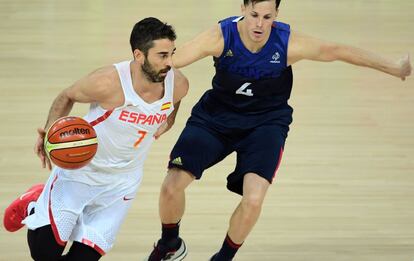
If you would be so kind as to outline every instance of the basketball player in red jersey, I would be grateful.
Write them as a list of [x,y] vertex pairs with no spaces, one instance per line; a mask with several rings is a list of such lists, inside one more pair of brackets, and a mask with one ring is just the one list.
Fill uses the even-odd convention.
[[[98,140],[98,150],[92,161],[84,167],[76,170],[66,170],[55,166],[45,186],[38,185],[31,188],[8,207],[4,215],[4,226],[9,231],[16,231],[25,224],[28,228],[28,242],[32,258],[39,261],[52,260],[82,260],[91,261],[98,260],[112,248],[117,233],[136,194],[142,178],[144,161],[152,142],[172,126],[181,100],[188,92],[188,80],[177,70],[172,68],[172,56],[175,50],[176,35],[172,27],[154,18],[147,18],[138,22],[132,30],[130,41],[134,59],[98,69],[61,92],[52,104],[45,127],[38,130],[39,137],[34,149],[42,162],[43,167],[51,168],[51,164],[44,151],[43,144],[46,129],[57,119],[69,114],[75,102],[91,104],[89,113],[83,118],[94,126]],[[67,255],[61,256],[68,241],[73,242]],[[180,255],[185,256],[187,249],[180,249]]]

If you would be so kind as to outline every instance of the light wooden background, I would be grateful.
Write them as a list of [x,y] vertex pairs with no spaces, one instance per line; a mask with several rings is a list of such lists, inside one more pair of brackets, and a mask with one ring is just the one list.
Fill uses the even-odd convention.
[[[404,82],[378,72],[339,63],[323,64],[303,62],[295,66],[295,80],[291,103],[295,107],[294,119],[276,184],[272,185],[265,203],[261,218],[235,260],[253,261],[366,260],[379,261],[391,260],[414,261],[414,78]],[[241,0],[175,1],[112,1],[0,0],[0,202],[1,216],[8,203],[32,184],[45,181],[48,175],[32,151],[36,136],[36,128],[43,125],[51,102],[61,89],[98,67],[131,58],[129,35],[135,22],[147,16],[155,16],[174,25],[178,34],[177,46],[227,16],[239,14]],[[318,0],[283,0],[281,6],[280,19],[291,24],[294,29],[325,39],[359,46],[393,58],[414,50],[414,2],[406,0],[346,1]],[[164,175],[169,152],[183,127],[192,106],[210,85],[213,69],[211,59],[205,59],[183,70],[192,85],[188,97],[184,100],[174,129],[155,144],[146,163],[145,176],[140,192],[119,234],[114,249],[102,260],[141,260],[151,249],[160,232],[157,207],[159,187]],[[182,222],[182,234],[189,248],[188,260],[207,260],[221,245],[231,213],[240,198],[225,190],[225,177],[234,167],[234,157],[230,157],[223,162],[207,171],[203,180],[195,183],[188,189],[186,214]],[[2,228],[0,232],[0,261],[29,260],[25,229],[15,233],[8,233]],[[87,106],[75,106],[72,115],[84,115]]]

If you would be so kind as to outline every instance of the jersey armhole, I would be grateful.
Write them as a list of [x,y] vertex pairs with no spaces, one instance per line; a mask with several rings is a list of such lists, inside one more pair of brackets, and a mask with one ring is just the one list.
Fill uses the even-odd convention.
[[290,26],[291,25],[280,22],[274,21],[274,25],[273,25],[276,29],[280,31],[279,35],[282,39],[282,43],[284,44],[285,50],[285,65],[284,63],[285,68],[287,68],[292,65],[289,65],[288,62],[289,44],[291,33]]
[[285,63],[286,68],[292,66],[289,63],[289,51],[290,43],[289,45],[290,41],[291,33],[290,30],[287,38],[286,47],[286,65]]
[[228,47],[229,43],[228,44],[228,39],[229,38],[225,37],[226,33],[225,31],[226,29],[224,23],[223,25],[223,21],[220,21],[219,23],[222,35],[223,41],[223,48],[222,53],[218,56],[213,56],[214,58],[214,60],[222,58],[224,54],[228,51]]

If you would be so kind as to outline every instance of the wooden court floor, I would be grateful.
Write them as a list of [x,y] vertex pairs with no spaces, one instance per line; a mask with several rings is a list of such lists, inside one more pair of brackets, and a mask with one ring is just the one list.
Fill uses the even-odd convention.
[[[375,71],[339,63],[326,64],[310,62],[302,62],[294,66],[295,82],[290,103],[295,108],[294,121],[291,127],[282,164],[274,184],[269,191],[260,220],[234,260],[243,261],[300,261],[319,260],[414,261],[414,79],[410,78],[405,82]],[[9,202],[34,183],[45,182],[49,173],[42,169],[32,150],[37,135],[36,128],[43,125],[51,102],[61,89],[98,67],[132,58],[128,41],[133,24],[144,17],[155,16],[174,25],[178,35],[177,46],[225,17],[239,14],[241,0],[175,1],[110,1],[0,0],[0,208],[1,216]],[[291,24],[293,29],[324,39],[355,45],[395,59],[407,52],[414,53],[414,2],[406,0],[346,1],[318,0],[282,0],[279,19]],[[157,206],[159,187],[164,175],[169,152],[183,127],[192,107],[204,91],[209,88],[213,73],[212,60],[206,59],[183,69],[190,81],[190,92],[183,102],[174,129],[155,143],[146,163],[144,181],[138,196],[119,234],[114,249],[101,260],[123,261],[142,260],[160,234]],[[240,197],[225,190],[225,176],[234,169],[233,155],[207,171],[204,180],[195,183],[188,189],[186,214],[182,222],[182,237],[186,240],[189,250],[188,261],[207,260],[221,245],[230,216]],[[30,260],[24,229],[15,233],[8,233],[0,228],[0,261]],[[72,115],[83,115],[88,107],[84,105],[76,105]]]

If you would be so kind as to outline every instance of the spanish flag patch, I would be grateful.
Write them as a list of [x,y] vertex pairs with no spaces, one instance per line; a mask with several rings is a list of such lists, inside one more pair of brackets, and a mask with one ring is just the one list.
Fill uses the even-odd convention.
[[167,103],[162,104],[161,109],[161,111],[167,110],[171,108],[171,102],[167,102]]

